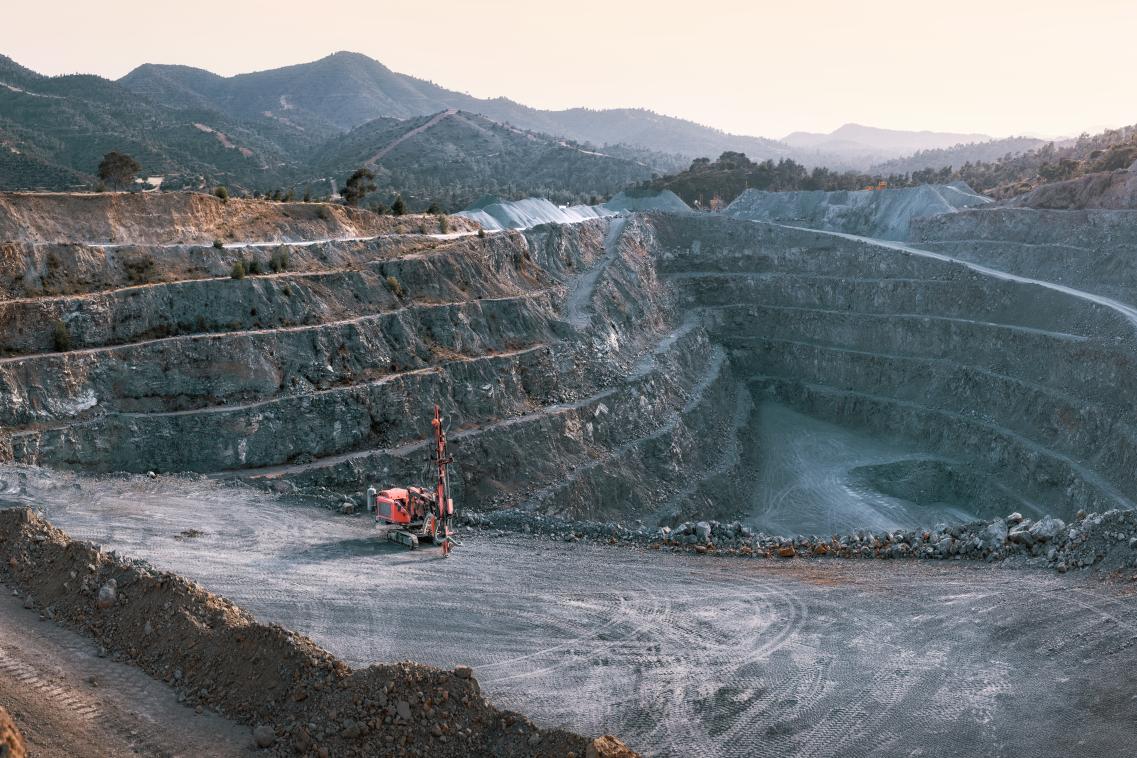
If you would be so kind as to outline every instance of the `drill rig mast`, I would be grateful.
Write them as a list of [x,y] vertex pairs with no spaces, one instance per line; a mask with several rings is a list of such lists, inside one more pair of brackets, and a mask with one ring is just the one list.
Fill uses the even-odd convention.
[[434,445],[431,462],[436,470],[436,480],[432,489],[415,486],[385,489],[377,492],[373,486],[367,492],[368,508],[374,509],[377,526],[385,527],[388,539],[416,549],[421,542],[440,544],[444,557],[449,555],[452,543],[454,507],[450,489],[447,466],[454,461],[447,453],[446,434],[443,428],[440,408],[436,403],[432,422]]

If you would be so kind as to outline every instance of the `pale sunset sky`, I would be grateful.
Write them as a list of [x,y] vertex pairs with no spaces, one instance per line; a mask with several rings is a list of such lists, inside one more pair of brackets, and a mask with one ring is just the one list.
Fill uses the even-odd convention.
[[0,16],[0,52],[43,74],[94,73],[116,79],[143,62],[186,64],[226,75],[310,61],[342,49],[365,53],[397,71],[482,97],[504,96],[538,108],[641,106],[734,132],[779,138],[794,130],[829,131],[848,121],[891,128],[1015,135],[1064,136],[1137,122],[1131,83],[1137,27],[1137,0],[1082,0],[1076,3],[1041,0],[859,0],[678,2],[633,0],[543,2],[502,0],[302,1],[46,0],[5,4]]

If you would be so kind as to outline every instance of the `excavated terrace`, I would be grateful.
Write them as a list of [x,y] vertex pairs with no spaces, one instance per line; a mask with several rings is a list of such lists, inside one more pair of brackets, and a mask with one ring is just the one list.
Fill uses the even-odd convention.
[[[640,213],[496,232],[351,234],[310,244],[237,238],[221,249],[155,238],[108,247],[27,233],[6,246],[0,320],[0,461],[9,480],[40,466],[87,474],[156,472],[139,496],[159,531],[171,517],[156,506],[169,473],[194,471],[214,523],[231,479],[260,489],[255,509],[233,503],[235,524],[287,521],[288,503],[361,504],[366,487],[419,481],[429,461],[428,415],[437,401],[449,419],[456,499],[468,512],[500,509],[650,527],[713,518],[780,535],[925,528],[1022,513],[1032,519],[1132,507],[1137,487],[1137,299],[1124,271],[1137,220],[1123,212],[1046,212],[985,206],[912,222],[911,244],[721,215]],[[587,634],[556,642],[514,676],[501,673],[492,693],[576,729],[614,729],[651,754],[774,754],[781,750],[820,754],[873,753],[870,733],[847,733],[848,719],[868,724],[859,704],[831,698],[832,691],[881,669],[868,664],[887,653],[867,628],[820,672],[808,661],[825,638],[821,626],[796,636],[793,648],[763,646],[785,618],[839,618],[841,592],[817,594],[806,586],[851,583],[869,605],[874,591],[845,574],[787,578],[796,588],[780,610],[729,600],[749,590],[701,579],[673,598],[682,615],[709,619],[702,633],[661,641],[657,628],[678,617],[627,599],[668,597],[668,572],[704,571],[645,552],[621,559],[610,597],[574,623],[633,610],[616,638]],[[357,649],[349,631],[410,611],[392,598],[362,621],[345,610],[360,599],[348,583],[350,561],[390,562],[363,523],[324,514],[314,532],[282,523],[301,554],[275,553],[265,566],[238,566],[238,549],[209,540],[191,552],[201,579],[277,619],[292,618],[352,661],[406,649]],[[889,709],[964,698],[966,731],[947,744],[962,754],[996,736],[1002,753],[1048,740],[1012,727],[1023,706],[1003,707],[1001,683],[1027,660],[1015,653],[990,672],[962,653],[975,631],[926,636],[903,652],[913,668],[921,656],[939,656],[932,674],[909,687],[890,679]],[[98,525],[121,517],[128,494],[97,497],[77,511],[47,485],[30,494],[8,482],[8,497],[50,500],[49,514],[70,528],[190,572],[170,551]],[[935,623],[955,624],[973,608],[1004,602],[994,579],[975,569],[917,577],[922,598],[981,585]],[[876,747],[934,744],[950,727],[927,714],[902,724]],[[508,553],[477,543],[475,563],[491,577],[544,575],[540,557],[510,571]],[[558,541],[547,544],[550,576],[604,557]],[[291,607],[269,576],[321,564]],[[498,597],[486,607],[545,625],[547,613],[565,623],[566,609],[527,609]],[[237,257],[268,262],[287,258],[286,270],[234,279],[226,275]],[[600,711],[579,714],[609,664],[619,680]],[[558,656],[567,650],[573,687],[542,701]],[[790,703],[772,698],[774,657],[794,678]],[[873,577],[893,588],[874,619],[902,615],[902,593],[875,567]],[[744,672],[710,641],[722,632],[746,650]],[[600,591],[604,570],[565,585],[584,599]],[[699,648],[691,669],[675,670],[671,645]],[[1132,627],[1129,597],[1092,602],[1094,614],[1115,606]],[[521,653],[495,649],[482,665],[502,669]],[[1034,601],[1015,607],[1023,623],[1044,624]],[[488,622],[464,643],[475,647],[503,630]],[[752,622],[725,623],[712,595]],[[1033,667],[1030,692],[1043,691],[1046,671]],[[1117,654],[1106,634],[1087,653]],[[1035,594],[1046,599],[1066,587],[1044,581]],[[628,651],[654,643],[660,655],[644,659]],[[692,739],[674,734],[679,721],[698,725]],[[446,617],[459,629],[463,603],[453,602]],[[539,629],[516,647],[550,641]],[[683,681],[679,694],[664,694],[663,681]],[[264,593],[246,588],[249,575],[266,582]],[[1062,629],[1081,634],[1076,618],[1063,618]],[[1083,754],[1106,754],[1107,739]],[[662,710],[643,704],[671,696]],[[449,647],[435,663],[454,664]]]
[[[240,249],[130,244],[130,260],[149,259],[148,282],[125,283],[136,269],[119,249],[62,245],[29,232],[8,246],[6,268],[21,275],[0,306],[2,454],[14,462],[101,472],[185,471],[243,477],[337,503],[374,483],[418,477],[426,450],[422,421],[437,400],[447,411],[458,456],[457,494],[474,510],[513,505],[578,518],[640,519],[650,523],[729,516],[766,529],[763,450],[760,407],[773,404],[911,447],[970,473],[962,493],[959,476],[925,476],[930,485],[895,524],[933,520],[938,502],[960,516],[993,517],[1009,504],[1036,517],[1129,506],[1137,484],[1137,420],[1134,413],[1137,313],[1110,294],[1075,288],[1123,250],[1125,212],[1079,213],[1081,233],[1046,212],[982,207],[916,221],[912,231],[931,251],[832,232],[704,214],[637,214],[486,235],[392,234]],[[1046,217],[1021,250],[1037,251],[1037,280],[1007,255],[1012,239],[971,249],[968,240],[1010,237],[1024,212]],[[285,257],[287,270],[235,279],[223,276],[228,265],[251,255]],[[1093,264],[1068,277],[1052,250],[1074,239],[1096,246]],[[881,478],[849,469],[842,480],[859,487]],[[863,527],[833,504],[832,526]],[[890,464],[921,477],[924,458]],[[61,350],[52,324],[64,324],[71,343]]]

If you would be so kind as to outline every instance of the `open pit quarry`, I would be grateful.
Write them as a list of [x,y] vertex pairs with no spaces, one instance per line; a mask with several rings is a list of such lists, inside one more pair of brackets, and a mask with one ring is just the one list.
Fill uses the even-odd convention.
[[[232,725],[234,753],[253,749],[253,727],[273,751],[342,754],[588,754],[591,738],[610,733],[649,756],[1120,755],[1137,741],[1137,584],[1137,402],[1137,291],[1131,269],[1137,212],[997,207],[956,186],[774,199],[747,192],[722,214],[636,210],[574,211],[576,222],[479,232],[471,217],[380,218],[338,207],[258,203],[190,195],[1,196],[0,209],[0,502],[9,505],[0,579],[24,601],[10,613],[55,620],[172,687],[173,709]],[[162,603],[96,608],[100,589],[112,578],[199,597],[232,627],[274,629],[310,699],[295,700],[295,688],[234,695],[208,658],[178,659]],[[381,540],[362,508],[367,487],[427,482],[433,404],[446,414],[463,544],[444,562],[434,550],[407,552]],[[45,562],[81,549],[41,519],[105,550],[56,572]],[[442,689],[476,713],[437,717]],[[343,680],[346,701],[311,689]],[[434,668],[383,669],[405,658]],[[232,278],[236,260],[259,272]]]

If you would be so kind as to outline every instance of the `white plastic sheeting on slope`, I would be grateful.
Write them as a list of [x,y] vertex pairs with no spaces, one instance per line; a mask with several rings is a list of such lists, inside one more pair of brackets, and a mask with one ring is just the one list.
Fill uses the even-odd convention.
[[616,214],[602,206],[593,206],[581,205],[565,207],[558,206],[544,198],[529,198],[515,201],[504,201],[495,199],[481,202],[470,208],[455,214],[469,218],[488,230],[523,229],[546,223],[573,223]]
[[948,185],[923,185],[918,187],[876,190],[826,192],[822,191],[772,192],[748,190],[732,202],[724,211],[726,215],[751,220],[790,224],[821,230],[841,232],[890,240],[907,240],[911,219],[946,213],[986,204],[993,201],[976,193],[963,182]]

